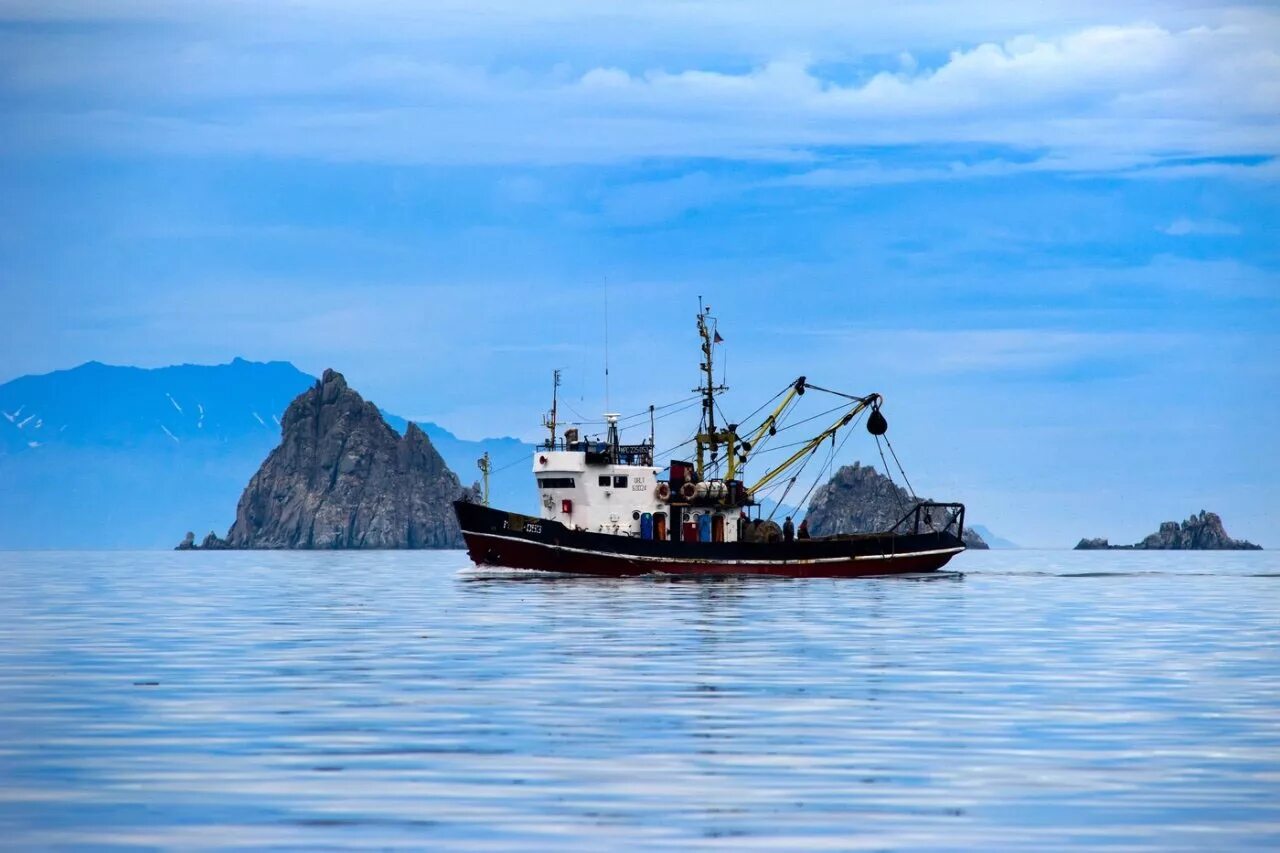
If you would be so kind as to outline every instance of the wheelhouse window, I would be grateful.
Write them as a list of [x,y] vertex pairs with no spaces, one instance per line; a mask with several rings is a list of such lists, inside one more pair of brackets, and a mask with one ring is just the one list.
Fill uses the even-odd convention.
[[625,475],[613,476],[613,487],[616,488],[625,489],[628,484],[628,477]]
[[609,475],[600,475],[598,479],[598,485],[602,487],[609,487],[610,485],[611,479]]
[[573,478],[569,477],[539,477],[538,480],[539,487],[543,489],[562,488],[574,488],[575,483]]

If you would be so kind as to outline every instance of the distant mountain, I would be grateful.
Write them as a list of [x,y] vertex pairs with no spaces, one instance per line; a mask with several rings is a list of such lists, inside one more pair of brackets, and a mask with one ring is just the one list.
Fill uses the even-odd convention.
[[[177,531],[225,531],[233,520],[236,501],[245,484],[281,438],[280,419],[290,402],[317,381],[287,362],[260,363],[237,359],[224,365],[183,365],[154,369],[114,366],[91,362],[69,370],[22,377],[0,385],[0,548],[171,548]],[[528,462],[534,448],[510,438],[468,442],[433,424],[420,424],[450,468],[468,485],[479,477],[474,461],[488,448],[495,468],[511,465],[492,478],[493,502],[530,512],[537,504]],[[395,417],[393,425],[403,433],[406,421]]]
[[157,547],[171,545],[175,533],[197,522],[204,529],[225,529],[243,483],[279,439],[278,417],[293,398],[315,380],[285,362],[255,363],[239,360],[216,366],[183,365],[150,370],[93,363],[40,376],[28,376],[0,385],[0,548]]
[[46,447],[133,448],[155,445],[180,446],[183,441],[212,441],[224,444],[255,438],[272,444],[279,434],[279,416],[294,397],[316,380],[286,362],[254,363],[238,358],[226,365],[183,365],[153,369],[112,366],[93,361],[72,369],[15,379],[0,386],[0,453],[14,454]]
[[992,533],[989,529],[982,525],[972,525],[972,530],[980,536],[988,545],[992,549],[1019,549],[1021,546],[1009,540]]

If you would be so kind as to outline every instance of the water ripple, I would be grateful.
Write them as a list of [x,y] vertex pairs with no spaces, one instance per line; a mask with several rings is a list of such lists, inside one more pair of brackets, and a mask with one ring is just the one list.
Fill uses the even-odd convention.
[[459,849],[741,848],[930,850],[942,848],[1159,850],[1280,847],[1280,599],[1274,586],[1280,563],[1273,554],[970,552],[938,576],[857,581],[654,577],[612,580],[472,569],[460,553],[418,553],[0,554],[0,834],[18,847],[363,847]]

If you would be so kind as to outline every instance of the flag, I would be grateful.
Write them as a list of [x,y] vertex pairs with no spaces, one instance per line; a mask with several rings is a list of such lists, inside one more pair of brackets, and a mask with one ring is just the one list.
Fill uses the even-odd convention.
[[723,342],[724,340],[720,334],[715,330],[714,335],[713,342],[717,344]]

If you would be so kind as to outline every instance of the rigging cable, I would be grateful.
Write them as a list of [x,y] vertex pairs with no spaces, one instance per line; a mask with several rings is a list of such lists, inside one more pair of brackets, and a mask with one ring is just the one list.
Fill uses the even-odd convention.
[[696,440],[696,433],[678,444],[656,454],[655,457],[660,456],[664,456],[677,450],[684,446],[693,442]]
[[834,460],[842,450],[845,443],[853,433],[853,429],[861,419],[861,413],[858,419],[849,425],[850,428],[841,441],[838,447],[833,444],[832,449],[827,461],[819,471],[808,491],[797,505],[797,509],[803,509],[812,494],[817,487],[822,478],[830,468]]
[[913,500],[918,501],[918,497],[910,483],[905,472],[898,459],[890,441],[887,436],[884,436],[885,444],[889,447],[891,455],[894,459]]
[[806,381],[805,386],[806,388],[828,393],[848,399],[856,401],[867,402],[868,398],[860,396],[852,395],[812,384]]
[[513,460],[512,461],[492,470],[489,472],[491,476],[509,468],[525,460],[530,458],[530,455],[523,455]]
[[603,424],[605,421],[592,421],[587,419],[583,416],[566,400],[564,404],[571,412],[579,418],[575,425],[583,426],[599,424]]
[[[698,394],[675,401],[655,406],[653,411],[657,412],[695,400],[700,399],[701,394]],[[649,415],[649,409],[647,408],[639,412],[619,418],[620,423]]]
[[837,411],[848,408],[847,404],[841,404],[832,408],[816,414],[804,419],[777,429],[779,433],[800,425],[831,414]]
[[673,415],[679,414],[690,409],[699,404],[696,400],[694,401],[685,401],[686,405],[682,406],[681,408],[670,411],[656,417],[655,420],[661,420]]
[[[811,439],[807,439],[776,446],[771,446],[766,449],[760,449],[771,436],[767,436],[752,451],[752,457],[766,455],[777,451],[799,446],[808,443]],[[830,414],[848,407],[843,404],[778,429],[779,433],[791,428]]]
[[769,520],[771,520],[779,507],[780,507],[798,478],[816,454],[818,446],[816,446],[807,456],[794,475],[787,482],[787,486],[774,508],[769,515]]
[[779,427],[778,424],[782,423],[794,410],[798,402],[798,397],[789,401],[786,406],[773,417],[772,422],[768,419],[748,432],[753,434],[768,424],[772,427],[748,452],[748,456],[758,452],[778,433],[789,427]]
[[778,392],[771,398],[761,405],[755,410],[742,419],[742,423],[748,423],[757,414],[793,387],[795,383],[790,383]]
[[893,480],[891,471],[884,456],[883,449],[880,442],[880,436],[875,436],[877,448],[883,463],[886,475],[893,487],[893,493],[899,505],[899,510],[904,512],[905,506],[902,497],[901,490]]
[[[661,405],[655,407],[654,411],[661,411],[690,401],[699,399],[700,395],[696,395]],[[574,423],[578,425],[602,425],[608,422],[601,420],[591,420],[587,419],[566,403],[568,407],[580,419]],[[619,424],[642,417],[646,417],[649,413],[649,409],[647,408],[639,412],[619,418]]]

